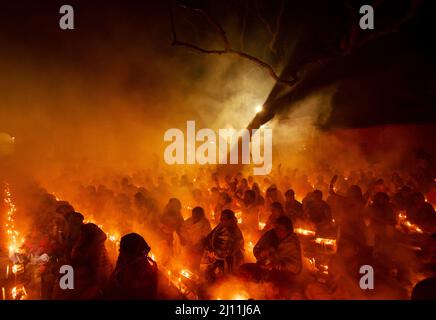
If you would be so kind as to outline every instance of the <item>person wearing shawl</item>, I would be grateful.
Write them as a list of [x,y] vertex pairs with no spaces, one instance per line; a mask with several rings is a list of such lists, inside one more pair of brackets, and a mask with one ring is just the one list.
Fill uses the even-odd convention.
[[217,270],[222,274],[226,274],[231,273],[242,264],[243,260],[244,240],[242,233],[238,226],[236,217],[232,210],[226,209],[221,214],[220,222],[210,233],[205,240],[205,245],[206,249],[205,256],[210,262],[210,263],[206,270],[206,278],[212,282],[215,280]]
[[158,276],[158,270],[157,265],[148,255],[151,249],[143,237],[136,233],[131,233],[122,237],[120,243],[119,255],[115,269],[110,278],[108,285],[103,294],[103,299],[116,300],[153,300],[157,299]]

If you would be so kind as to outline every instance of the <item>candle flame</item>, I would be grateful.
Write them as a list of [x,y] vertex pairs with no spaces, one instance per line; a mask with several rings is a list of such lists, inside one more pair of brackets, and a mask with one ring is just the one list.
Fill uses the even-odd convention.
[[19,285],[14,287],[13,287],[11,291],[12,295],[12,298],[15,300],[25,300],[27,296],[27,293],[24,286],[23,285]]
[[301,235],[308,236],[315,236],[316,232],[315,231],[301,228],[297,228],[293,230],[295,231],[294,232]]
[[237,222],[238,224],[242,224],[242,213],[241,211],[237,211],[236,213],[235,211],[235,217],[237,218]]

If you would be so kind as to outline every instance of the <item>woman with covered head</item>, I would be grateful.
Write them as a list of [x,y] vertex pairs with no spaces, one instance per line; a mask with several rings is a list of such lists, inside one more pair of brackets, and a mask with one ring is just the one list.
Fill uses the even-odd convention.
[[120,244],[119,255],[115,269],[111,276],[107,287],[104,292],[104,299],[127,300],[153,300],[157,298],[158,274],[158,270],[157,265],[148,255],[151,249],[143,237],[135,233],[131,233],[122,237]]
[[95,224],[90,223],[81,225],[79,237],[71,252],[71,265],[74,271],[74,289],[68,290],[57,290],[55,294],[55,298],[68,299],[74,299],[87,300],[99,298],[102,290],[109,278],[112,268],[105,246],[105,242],[107,238],[106,234]]
[[195,207],[192,211],[192,216],[183,222],[181,229],[180,236],[182,245],[185,247],[185,252],[187,256],[188,260],[188,264],[194,269],[198,269],[204,248],[204,240],[211,230],[210,222],[205,216],[204,211],[202,207]]
[[160,230],[164,239],[167,243],[170,248],[172,248],[173,238],[173,233],[175,232],[179,234],[182,224],[184,220],[181,213],[182,205],[179,199],[175,198],[171,198],[167,204],[162,215],[160,219]]
[[227,273],[231,273],[242,264],[243,260],[244,240],[242,233],[238,226],[236,217],[232,210],[227,209],[222,212],[220,219],[220,222],[210,233],[205,240],[206,250],[205,259],[208,260],[209,264],[206,271],[206,276],[209,281],[214,281],[217,270],[220,274]]

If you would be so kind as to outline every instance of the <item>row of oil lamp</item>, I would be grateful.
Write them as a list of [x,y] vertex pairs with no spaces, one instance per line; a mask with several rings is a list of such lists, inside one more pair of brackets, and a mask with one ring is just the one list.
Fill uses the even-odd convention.
[[[16,207],[12,200],[12,197],[9,185],[5,182],[4,195],[4,201],[7,207],[7,218],[5,226],[6,234],[7,234],[9,258],[13,257],[19,250],[20,246],[24,243],[24,238],[21,238],[19,232],[15,226],[15,217]],[[11,295],[14,300],[21,300],[26,299],[27,295],[26,288],[22,285],[18,285],[15,283],[15,286],[11,289]],[[15,282],[16,282],[16,278],[17,274],[24,272],[24,265],[20,263],[14,262],[11,268],[8,262],[6,269],[6,280],[8,280],[11,272],[15,277]],[[6,301],[6,287],[1,287],[2,295],[2,299]]]

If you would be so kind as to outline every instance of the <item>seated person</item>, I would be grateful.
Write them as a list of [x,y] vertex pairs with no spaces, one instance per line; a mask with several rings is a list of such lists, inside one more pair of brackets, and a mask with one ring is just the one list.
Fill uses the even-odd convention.
[[294,232],[292,222],[289,217],[282,216],[277,219],[273,229],[268,231],[263,235],[255,246],[253,252],[258,262],[241,266],[241,270],[242,276],[250,278],[256,281],[261,280],[271,282],[279,287],[288,285],[302,270],[302,258],[300,242],[297,236]]
[[202,207],[195,207],[192,211],[192,216],[183,222],[181,228],[180,234],[181,240],[182,245],[185,247],[188,261],[194,269],[198,269],[203,251],[204,250],[203,241],[211,231],[211,227],[209,221],[205,216],[204,211]]
[[293,221],[294,222],[298,219],[303,220],[304,218],[304,214],[303,207],[301,203],[295,199],[295,192],[291,189],[290,189],[285,192],[285,207],[284,209],[286,213]]
[[264,229],[262,230],[267,231],[273,229],[276,221],[279,217],[284,216],[286,216],[286,212],[284,211],[282,206],[281,203],[277,202],[273,202],[271,206],[271,213],[267,221]]
[[122,237],[120,243],[120,252],[115,269],[110,278],[108,284],[103,293],[103,298],[113,300],[152,300],[157,299],[158,273],[157,264],[147,256],[151,249],[142,236],[135,233],[131,233]]
[[206,278],[211,282],[215,280],[217,269],[220,274],[232,273],[235,267],[239,267],[242,262],[243,258],[244,238],[238,226],[236,217],[232,210],[226,209],[221,214],[220,222],[210,233],[205,240],[205,245],[206,251],[204,257],[204,262],[208,264],[206,271]]

